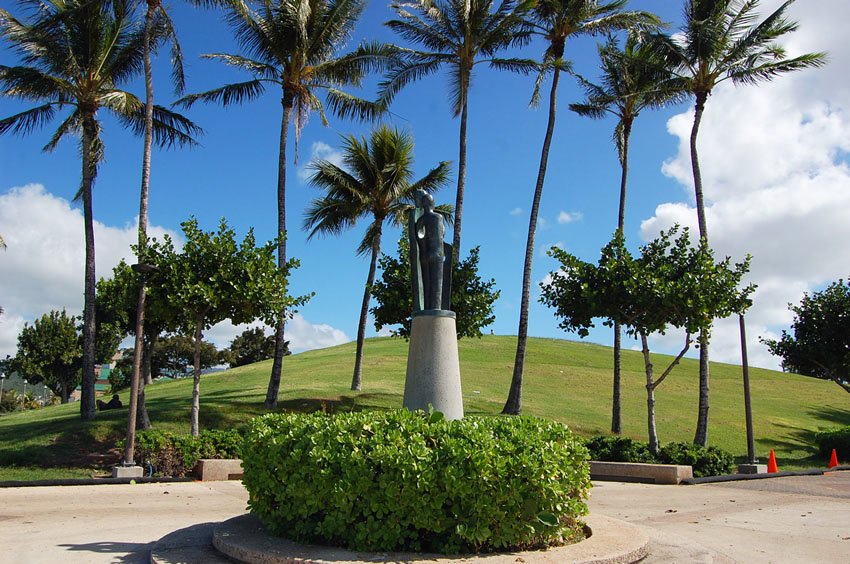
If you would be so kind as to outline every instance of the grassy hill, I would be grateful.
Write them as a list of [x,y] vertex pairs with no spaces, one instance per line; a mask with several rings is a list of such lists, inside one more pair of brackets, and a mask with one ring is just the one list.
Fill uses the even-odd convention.
[[[99,413],[96,422],[79,421],[79,405],[73,404],[0,416],[0,480],[87,476],[108,468],[121,457],[113,445],[126,433],[126,409]],[[407,343],[398,339],[379,338],[366,341],[362,393],[349,390],[355,343],[293,355],[285,360],[280,410],[302,411],[400,408],[406,367]],[[529,339],[523,403],[524,413],[563,421],[584,437],[607,432],[610,425],[611,349],[605,346],[552,339]],[[819,429],[850,424],[850,396],[829,382],[761,369],[750,369],[757,455],[765,460],[770,448],[775,449],[781,469],[825,465],[815,457],[810,435]],[[493,415],[500,413],[509,388],[516,337],[486,336],[479,340],[463,339],[459,344],[465,413]],[[202,377],[200,428],[222,428],[241,425],[261,413],[272,361],[267,361]],[[747,454],[740,366],[712,363],[710,442],[740,456]],[[696,420],[698,362],[685,358],[657,391],[657,416],[660,441],[691,441]],[[150,415],[155,428],[188,434],[192,379],[149,385],[146,395]],[[646,411],[642,354],[634,351],[623,351],[623,432],[632,438],[646,439]],[[665,367],[670,358],[659,354],[654,363]],[[129,402],[126,392],[120,396],[125,405]]]

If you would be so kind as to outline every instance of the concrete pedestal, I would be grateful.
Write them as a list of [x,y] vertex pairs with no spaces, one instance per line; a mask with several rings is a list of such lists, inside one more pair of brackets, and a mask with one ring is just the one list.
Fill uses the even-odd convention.
[[737,474],[759,474],[768,472],[766,464],[740,464],[737,468]]
[[413,314],[403,405],[408,410],[420,410],[427,411],[431,408],[444,414],[448,420],[463,418],[463,406],[457,344],[455,313],[447,310],[425,310]]
[[117,465],[112,468],[112,478],[142,478],[145,472],[141,466],[133,465]]

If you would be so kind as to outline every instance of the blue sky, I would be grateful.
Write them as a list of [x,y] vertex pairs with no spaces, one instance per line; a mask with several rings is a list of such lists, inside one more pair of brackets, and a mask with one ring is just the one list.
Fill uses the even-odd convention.
[[[799,1],[792,12],[802,27],[787,43],[791,52],[830,50],[832,64],[824,70],[799,73],[765,88],[718,89],[709,103],[700,145],[707,182],[710,233],[718,254],[755,255],[752,280],[760,285],[750,333],[753,363],[769,367],[777,364],[758,344],[758,335],[773,335],[790,321],[785,306],[806,292],[847,273],[848,251],[838,244],[847,230],[842,212],[850,211],[850,178],[845,160],[850,144],[850,97],[841,77],[849,68],[837,25],[850,10],[842,1]],[[68,139],[52,155],[40,152],[53,130],[48,127],[25,137],[0,136],[0,230],[10,247],[0,255],[0,303],[8,310],[0,320],[0,355],[12,353],[21,324],[56,306],[79,312],[82,300],[82,223],[71,199],[80,184],[77,141]],[[495,334],[516,334],[528,215],[545,125],[546,107],[528,108],[533,78],[500,73],[481,65],[474,76],[470,100],[467,185],[462,251],[481,245],[480,275],[495,278],[502,295],[496,306]],[[179,231],[179,223],[193,214],[209,230],[224,216],[242,235],[251,226],[261,241],[273,238],[276,228],[275,195],[280,111],[280,91],[268,91],[261,100],[229,109],[199,104],[185,113],[206,130],[197,149],[154,152],[149,219],[155,233]],[[620,169],[611,139],[613,120],[591,121],[571,113],[566,106],[582,97],[575,81],[565,76],[558,95],[559,113],[541,209],[534,266],[535,286],[556,265],[544,252],[555,244],[591,261],[615,228]],[[338,237],[307,240],[301,225],[304,208],[317,192],[305,183],[303,170],[312,156],[333,157],[343,133],[368,134],[370,126],[331,118],[327,128],[315,114],[302,132],[299,164],[289,161],[287,199],[290,255],[302,261],[291,281],[293,293],[317,293],[290,328],[295,351],[354,339],[368,259],[353,256],[366,224]],[[634,247],[675,221],[695,225],[686,152],[690,104],[640,116],[632,137],[626,235]],[[141,141],[105,118],[106,159],[94,189],[94,215],[103,226],[98,236],[98,276],[108,276],[119,257],[127,255],[138,207]],[[444,159],[456,164],[459,121],[450,115],[447,77],[440,73],[408,87],[396,99],[388,123],[411,130],[416,140],[416,171],[420,175]],[[200,53],[239,52],[219,14],[169,2],[186,60],[187,92],[196,92],[248,78],[217,62],[199,59]],[[385,2],[371,2],[347,49],[364,40],[400,41],[382,23],[393,16]],[[566,45],[578,73],[595,77],[597,38],[581,37]],[[537,302],[534,288],[529,331],[534,336],[565,337],[552,313]],[[677,27],[683,3],[669,0],[633,0],[629,8],[651,10]],[[715,358],[738,363],[733,326],[720,324],[716,332]],[[174,101],[164,56],[155,65],[155,95],[160,105]],[[215,327],[208,336],[222,346],[237,333],[231,327]],[[0,99],[0,117],[27,107],[9,99]],[[382,249],[393,253],[400,233],[387,229]],[[680,339],[674,335],[654,340],[659,350],[670,350]],[[454,183],[436,195],[438,203],[454,203]],[[541,41],[520,52],[531,58],[542,54]],[[609,329],[594,331],[590,340],[609,343]],[[0,64],[15,64],[12,54],[3,46]],[[0,7],[21,14],[12,1],[0,0]],[[762,15],[780,2],[763,1]],[[361,92],[371,96],[377,76]],[[127,87],[142,96],[142,82]]]

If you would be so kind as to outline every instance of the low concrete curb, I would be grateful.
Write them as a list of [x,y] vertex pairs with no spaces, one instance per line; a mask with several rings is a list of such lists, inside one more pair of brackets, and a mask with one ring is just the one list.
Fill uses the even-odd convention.
[[[640,527],[608,517],[592,516],[586,520],[592,535],[588,539],[576,544],[544,551],[535,551],[452,557],[433,554],[398,553],[363,553],[334,548],[299,544],[268,534],[256,518],[249,514],[226,521],[217,527],[213,534],[213,546],[221,553],[237,561],[253,564],[340,564],[360,562],[436,562],[455,563],[472,562],[485,564],[544,563],[626,564],[639,561],[647,555],[648,535]],[[169,560],[155,560],[164,564]]]
[[625,481],[669,485],[676,485],[693,477],[692,467],[683,465],[594,461],[590,461],[590,469],[591,479],[605,481]]

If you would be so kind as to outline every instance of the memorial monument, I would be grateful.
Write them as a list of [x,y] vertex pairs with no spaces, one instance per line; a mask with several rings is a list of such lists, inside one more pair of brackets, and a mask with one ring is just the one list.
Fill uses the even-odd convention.
[[444,218],[434,210],[434,197],[422,190],[416,192],[416,207],[408,212],[408,233],[410,240],[411,289],[413,298],[413,308],[408,360],[403,405],[406,409],[442,412],[447,419],[459,419],[463,417],[463,409],[456,332],[456,315],[450,308],[452,261],[452,246],[443,241],[445,233]]

